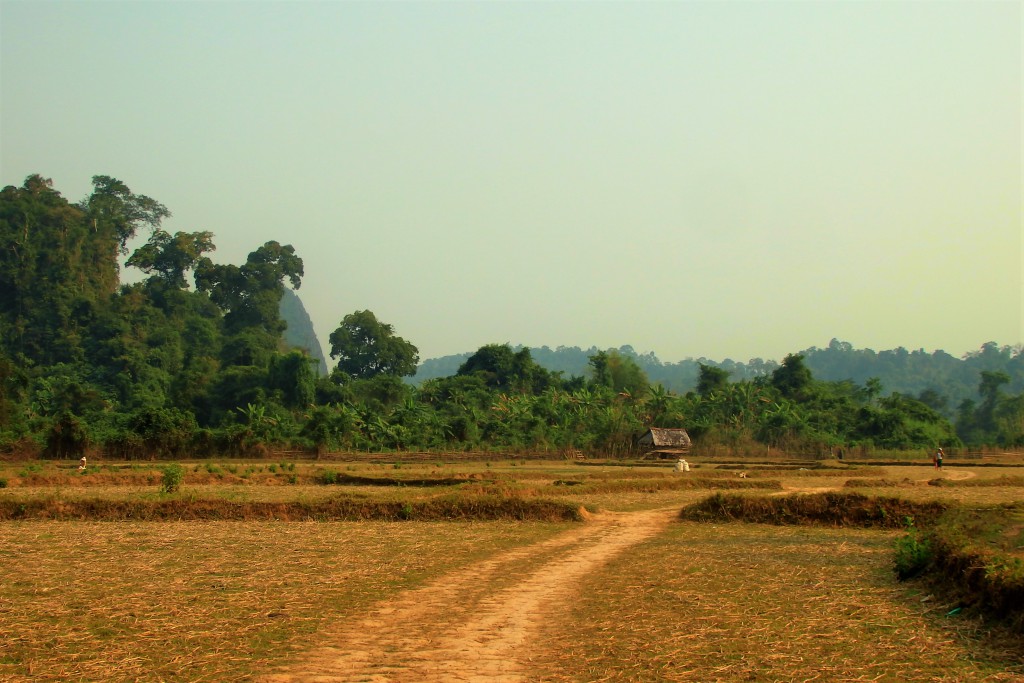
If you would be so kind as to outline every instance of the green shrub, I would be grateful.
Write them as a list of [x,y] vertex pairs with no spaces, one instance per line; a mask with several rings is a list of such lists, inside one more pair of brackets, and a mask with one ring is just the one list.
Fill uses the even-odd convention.
[[331,485],[338,483],[338,473],[330,469],[324,469],[319,475],[318,479],[320,484]]
[[77,416],[69,412],[65,412],[54,418],[46,434],[46,447],[44,451],[47,457],[58,459],[77,459],[85,453],[91,442],[86,423]]
[[174,408],[144,408],[132,414],[129,422],[130,432],[142,439],[143,450],[148,457],[163,458],[178,457],[190,453],[192,440],[196,437],[198,428],[194,415],[190,412]]
[[161,468],[162,474],[162,478],[161,491],[165,493],[173,493],[179,490],[184,478],[184,470],[180,464],[172,463]]
[[4,477],[0,477],[0,488],[6,488],[8,485],[8,480]]
[[916,528],[911,527],[906,536],[896,540],[894,567],[898,579],[905,580],[918,575],[924,571],[932,561],[933,555],[932,546],[930,540],[920,534]]
[[24,479],[29,478],[33,474],[42,472],[43,466],[39,463],[30,463],[18,472],[18,477]]

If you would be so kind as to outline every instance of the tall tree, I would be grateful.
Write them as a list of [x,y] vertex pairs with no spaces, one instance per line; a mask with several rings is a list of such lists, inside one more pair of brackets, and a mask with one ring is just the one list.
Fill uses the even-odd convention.
[[[275,241],[270,241],[248,255],[246,263],[241,266],[215,264],[207,257],[199,258],[195,268],[196,290],[209,293],[210,299],[224,311],[224,332],[230,337],[244,336],[249,344],[256,340],[258,355],[268,361],[271,354],[276,351],[286,325],[280,317],[280,304],[286,278],[296,290],[300,287],[304,264],[291,245],[281,245]],[[237,358],[223,357],[227,364],[240,364]],[[250,359],[252,353],[247,352],[243,356]]]
[[802,400],[808,398],[813,384],[813,377],[811,372],[804,363],[804,356],[800,354],[790,354],[785,357],[781,366],[774,371],[772,375],[771,383],[783,397],[794,400]]
[[631,356],[614,349],[594,353],[589,360],[592,376],[592,385],[609,389],[615,392],[626,392],[634,396],[639,396],[645,393],[650,385],[647,375]]
[[720,393],[726,390],[728,386],[729,373],[726,370],[703,363],[699,363],[700,372],[696,389],[697,393],[703,397],[708,397],[713,393]]
[[225,311],[225,329],[230,335],[250,327],[258,327],[276,336],[285,328],[279,316],[279,303],[283,294],[284,280],[288,279],[294,289],[300,288],[303,271],[303,263],[291,245],[281,245],[275,241],[270,241],[248,255],[246,263],[240,267],[232,265],[213,264],[209,258],[203,257],[199,259],[195,270],[197,290],[209,292],[212,300]]
[[479,376],[491,389],[529,393],[539,393],[556,382],[556,378],[533,360],[530,350],[524,347],[516,351],[507,344],[489,344],[481,347],[459,367],[457,374],[464,376]]
[[0,319],[9,325],[2,341],[10,351],[42,364],[81,360],[83,356],[83,339],[93,318],[115,291],[118,283],[118,254],[123,252],[126,243],[143,224],[155,227],[170,213],[160,203],[142,195],[135,195],[121,182],[107,176],[93,177],[93,195],[74,206],[53,189],[51,180],[32,174],[20,189],[9,185],[0,192]]
[[211,232],[178,233],[172,236],[161,229],[155,229],[147,243],[135,251],[125,264],[138,268],[144,272],[158,278],[171,287],[182,289],[187,288],[186,273],[195,267],[204,253],[215,250]]
[[394,326],[379,321],[370,310],[361,310],[345,316],[329,338],[331,346],[330,357],[338,360],[336,371],[354,379],[367,379],[381,375],[400,377],[414,374],[419,357],[418,350],[413,344],[394,334]]
[[123,181],[104,175],[97,175],[92,178],[93,193],[78,205],[85,213],[93,238],[89,243],[88,257],[91,262],[88,266],[107,276],[103,283],[111,294],[116,287],[119,268],[117,260],[118,255],[127,255],[127,244],[144,225],[157,230],[163,220],[172,214],[165,206],[148,196],[133,193]]

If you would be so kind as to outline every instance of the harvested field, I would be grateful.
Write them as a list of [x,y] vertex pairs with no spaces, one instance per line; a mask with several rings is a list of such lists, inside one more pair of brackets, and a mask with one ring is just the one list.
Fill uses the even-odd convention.
[[150,522],[117,523],[32,521],[0,523],[0,633],[4,648],[0,660],[1,681],[241,681],[269,669],[275,661],[307,648],[322,628],[368,609],[373,603],[464,565],[516,546],[537,542],[565,529],[565,525],[501,522],[474,523]]
[[[694,459],[687,475],[653,465],[496,460],[492,462],[297,463],[189,463],[181,492],[161,494],[154,466],[108,467],[98,481],[49,464],[3,463],[0,476],[12,483],[0,493],[0,574],[14,580],[0,584],[0,681],[330,680],[679,681],[804,680],[1023,680],[1020,639],[997,640],[998,631],[966,617],[945,618],[954,598],[893,579],[893,522],[971,500],[989,506],[1020,495],[1021,468],[934,473],[931,467],[777,468],[731,471]],[[818,526],[771,526],[715,521],[678,521],[680,509],[703,501],[703,516],[720,509],[775,510],[776,521],[804,523],[816,517]],[[879,668],[879,652],[895,661],[891,676]],[[930,487],[937,475],[954,483]],[[842,528],[840,524],[868,524],[872,529]]]
[[1024,662],[1018,640],[1003,637],[974,621],[944,616],[953,605],[941,595],[917,593],[915,588],[893,582],[891,566],[892,532],[798,527],[768,527],[741,523],[709,525],[684,521],[610,562],[602,572],[584,579],[568,614],[550,623],[540,638],[549,646],[534,656],[535,680],[558,681],[1013,681],[1024,680]]

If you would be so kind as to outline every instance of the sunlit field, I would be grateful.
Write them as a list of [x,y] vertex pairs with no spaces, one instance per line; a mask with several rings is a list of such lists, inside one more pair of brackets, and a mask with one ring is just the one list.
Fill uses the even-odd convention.
[[[950,465],[942,471],[919,465],[727,463],[694,459],[690,473],[675,472],[669,462],[622,463],[516,460],[445,463],[424,463],[211,462],[182,463],[186,476],[176,493],[162,491],[162,464],[105,463],[81,473],[64,463],[0,462],[0,576],[0,681],[192,681],[250,679],[296,657],[325,638],[330,626],[363,614],[372,606],[511,548],[530,545],[585,525],[594,514],[652,509],[680,509],[718,492],[767,498],[825,491],[989,507],[1024,500],[1024,468],[1010,460],[1000,467]],[[900,530],[678,521],[652,539],[624,552],[578,582],[572,608],[549,620],[531,652],[532,680],[1022,680],[1020,639],[971,615],[952,614],[957,602],[919,582],[897,582],[891,554]],[[253,516],[251,503],[295,505],[359,500],[367,514],[397,510],[398,517],[358,521],[289,515],[281,522]],[[139,505],[206,506],[210,519],[144,521],[120,518],[112,502]],[[553,519],[533,504],[542,501],[582,515]],[[441,499],[450,519],[421,518]]]

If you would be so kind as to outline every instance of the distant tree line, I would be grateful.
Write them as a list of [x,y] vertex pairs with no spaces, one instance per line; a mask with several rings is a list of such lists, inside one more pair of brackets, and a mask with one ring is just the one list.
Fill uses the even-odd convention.
[[[973,445],[1019,444],[1019,427],[1013,427],[1020,394],[1024,393],[1024,349],[1020,346],[1000,346],[991,341],[958,358],[940,350],[930,352],[900,348],[880,351],[853,348],[851,344],[833,339],[827,348],[811,348],[798,352],[815,379],[834,384],[876,387],[878,398],[887,399],[895,395],[914,398],[955,424],[960,438]],[[742,363],[733,360],[687,359],[676,362],[662,362],[653,353],[639,354],[629,346],[622,346],[616,352],[637,364],[653,385],[657,384],[675,394],[685,395],[698,389],[704,367],[721,370],[729,383],[762,382],[779,368],[779,362],[757,358]],[[599,350],[560,346],[554,349],[543,347],[529,349],[539,364],[549,370],[569,375],[585,373],[589,357]],[[453,374],[469,353],[425,360],[412,381],[420,382]]]
[[[941,350],[929,353],[923,350],[909,351],[901,347],[893,350],[854,349],[850,343],[833,339],[827,348],[812,347],[798,352],[816,377],[828,381],[850,380],[861,385],[874,378],[884,386],[883,394],[894,392],[921,397],[947,417],[954,418],[963,400],[980,398],[980,372],[1004,372],[1009,379],[1005,389],[1012,393],[1024,392],[1024,347],[999,346],[993,342],[986,343],[978,350],[955,357]],[[640,354],[628,345],[617,348],[619,353],[632,359],[647,375],[651,381],[682,395],[696,388],[701,364],[725,370],[731,381],[751,380],[770,375],[779,365],[778,361],[755,358],[744,362],[728,359],[717,361],[702,357],[664,363],[653,353]],[[554,349],[544,347],[530,347],[531,354],[542,367],[568,375],[584,374],[591,356],[601,349],[559,346]],[[433,378],[452,375],[471,353],[423,360],[412,380],[418,383]]]
[[[630,349],[551,351],[490,344],[460,358],[451,373],[410,382],[419,364],[418,348],[367,309],[345,315],[330,336],[330,356],[337,363],[329,375],[308,352],[289,343],[281,313],[284,293],[300,288],[304,264],[292,247],[271,240],[253,250],[242,265],[216,263],[211,232],[167,233],[160,225],[171,213],[155,199],[133,193],[118,179],[96,175],[90,196],[70,203],[43,177],[36,175],[0,191],[0,448],[65,458],[96,450],[115,458],[173,458],[219,454],[253,456],[275,447],[308,450],[496,450],[620,454],[630,452],[638,436],[652,426],[688,428],[697,441],[740,448],[767,445],[820,454],[836,447],[924,448],[961,443],[1024,444],[1024,398],[1013,394],[1021,352],[984,347],[976,360],[992,365],[977,377],[977,394],[947,413],[938,379],[917,392],[885,391],[878,377],[829,379],[814,365],[818,352],[790,355],[780,363],[684,362],[672,368]],[[121,284],[119,258],[146,276],[135,284]],[[129,254],[127,244],[142,229],[149,229],[149,240]],[[559,354],[572,357],[569,371],[544,366]],[[840,345],[821,352],[826,360],[857,353]],[[917,370],[915,353],[903,362],[909,379]]]

